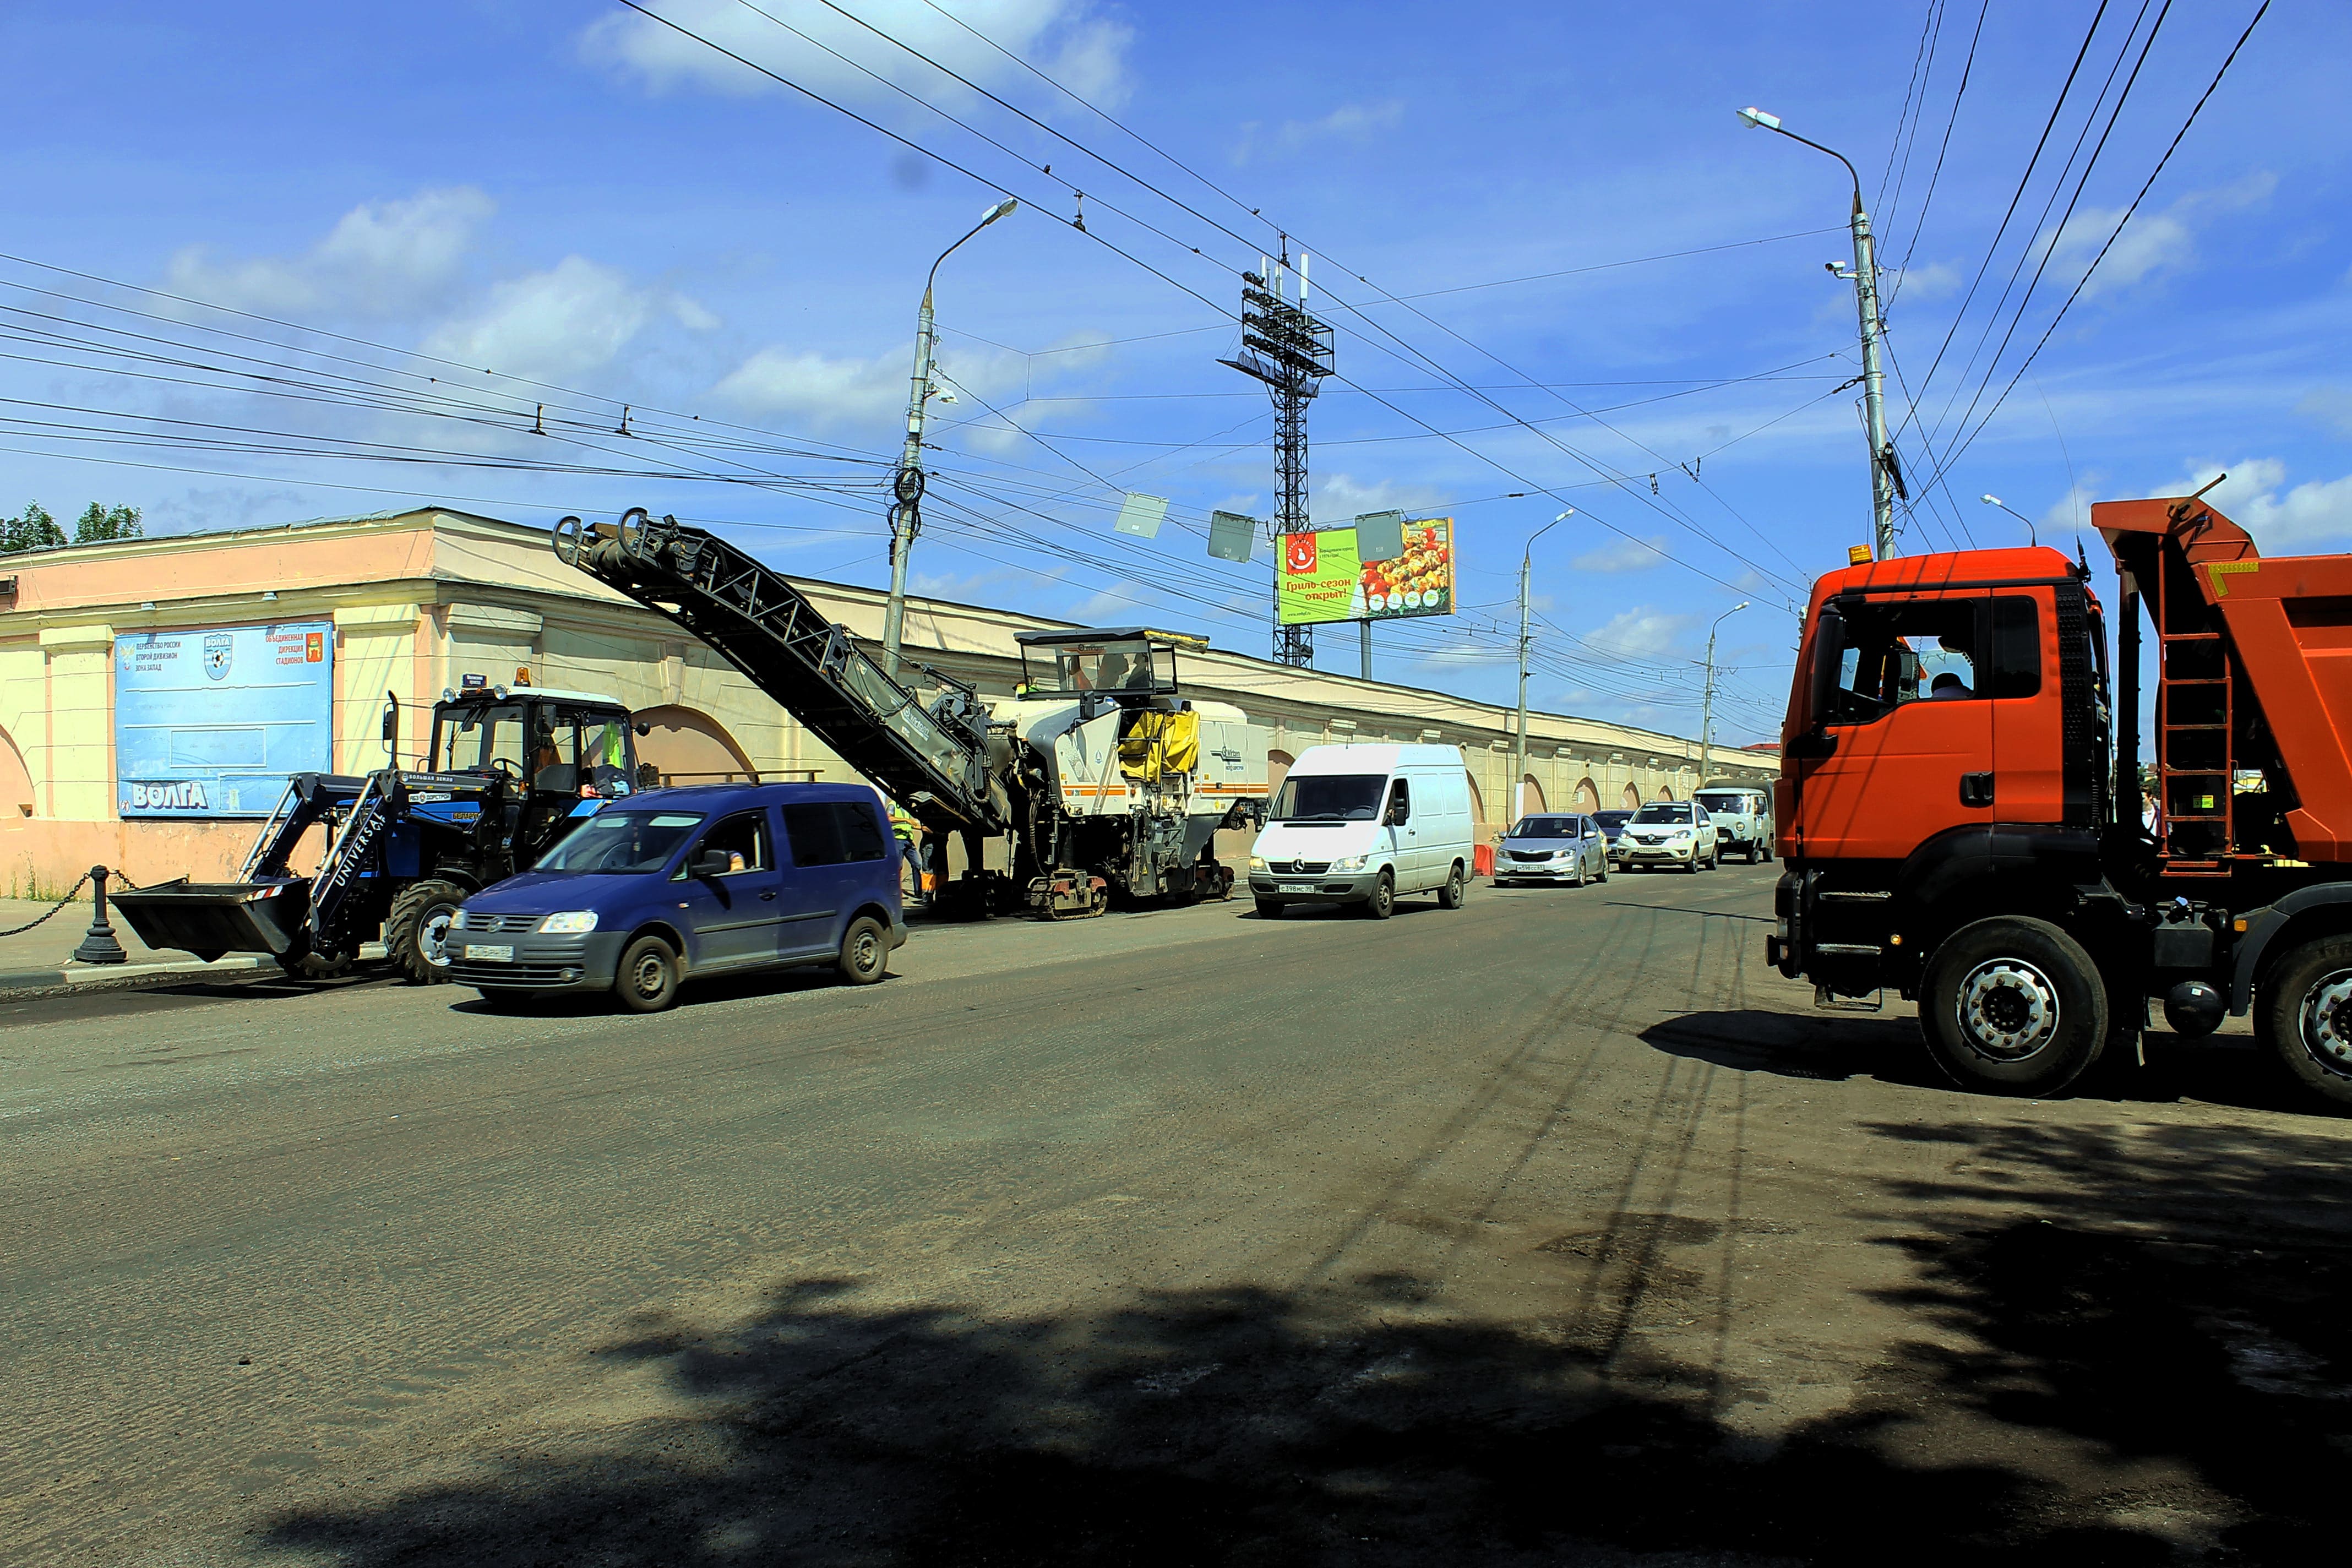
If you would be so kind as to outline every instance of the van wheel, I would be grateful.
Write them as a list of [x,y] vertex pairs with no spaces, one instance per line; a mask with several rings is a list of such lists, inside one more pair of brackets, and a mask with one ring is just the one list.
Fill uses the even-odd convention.
[[1466,882],[1464,868],[1460,862],[1455,862],[1451,870],[1448,879],[1439,891],[1438,902],[1442,909],[1457,910],[1463,907],[1466,899]]
[[2352,1110],[2352,936],[2337,935],[2317,939],[2290,952],[2265,982],[2257,1013],[2258,1032],[2272,1050],[2274,1061],[2298,1086],[2340,1108]]
[[1392,872],[1383,869],[1364,906],[1365,913],[1373,920],[1387,920],[1393,914],[1395,907],[1395,890]]
[[1929,960],[1919,994],[1918,1016],[1930,1054],[1955,1081],[1972,1089],[2013,1096],[2049,1095],[2066,1088],[2098,1058],[2108,1038],[2110,1010],[2108,995],[2089,953],[2060,927],[2036,918],[2003,917],[1974,921],[1944,941]]
[[1773,852],[1770,843],[1768,839],[1759,845],[1759,858],[1762,863],[1770,863],[1773,858]]
[[677,955],[666,941],[657,936],[646,935],[630,943],[619,961],[614,989],[624,1008],[637,1013],[659,1012],[676,1005],[680,977]]
[[889,945],[887,930],[872,916],[862,916],[853,921],[845,933],[838,963],[839,974],[845,983],[857,985],[873,984],[886,975]]
[[1271,920],[1280,918],[1285,907],[1279,900],[1265,899],[1255,899],[1255,912],[1260,919]]

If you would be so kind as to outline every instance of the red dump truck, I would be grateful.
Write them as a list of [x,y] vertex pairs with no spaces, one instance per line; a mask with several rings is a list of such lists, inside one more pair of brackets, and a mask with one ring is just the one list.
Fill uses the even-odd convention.
[[[2084,563],[2045,547],[1900,557],[1828,574],[1814,585],[1788,709],[1776,802],[1782,874],[1767,956],[1785,976],[1811,979],[1822,1005],[1868,1008],[1889,989],[1916,1001],[1928,1048],[1957,1080],[1994,1092],[2044,1095],[2068,1084],[2107,1050],[2136,1049],[2153,998],[2177,1034],[2197,1038],[2245,1014],[2277,1065],[2310,1092],[2352,1109],[2352,554],[2263,559],[2251,537],[2198,496],[2095,504],[2091,519],[2118,567],[2117,658],[2109,662],[2105,619]],[[2144,801],[2138,731],[2143,605],[2155,647],[2154,802]]]

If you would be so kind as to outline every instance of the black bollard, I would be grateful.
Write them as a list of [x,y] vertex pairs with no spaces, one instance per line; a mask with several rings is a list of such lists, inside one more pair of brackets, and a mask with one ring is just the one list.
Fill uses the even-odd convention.
[[96,964],[126,963],[127,955],[108,921],[106,903],[106,888],[109,872],[102,865],[91,869],[94,896],[94,916],[90,928],[72,955],[74,961]]

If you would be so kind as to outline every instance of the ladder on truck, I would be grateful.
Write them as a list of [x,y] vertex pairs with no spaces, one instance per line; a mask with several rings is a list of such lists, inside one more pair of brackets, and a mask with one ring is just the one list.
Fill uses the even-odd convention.
[[2152,601],[2159,656],[2156,709],[2158,781],[2167,873],[2188,876],[2228,876],[2237,849],[2234,805],[2233,670],[2229,642],[2219,628],[2217,613],[2196,588],[2191,567],[2167,562]]
[[554,525],[553,548],[558,557],[682,626],[719,654],[858,773],[934,829],[1000,834],[1012,825],[1001,791],[992,790],[987,761],[987,713],[973,688],[919,665],[943,689],[928,707],[858,647],[854,638],[785,578],[706,530],[649,516],[642,507],[624,514],[617,524],[590,526],[569,515]]

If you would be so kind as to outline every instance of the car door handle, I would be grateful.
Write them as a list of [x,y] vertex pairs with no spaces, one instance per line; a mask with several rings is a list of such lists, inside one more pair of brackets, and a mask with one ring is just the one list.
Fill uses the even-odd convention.
[[773,890],[763,891],[760,896],[762,901],[773,901],[778,894]]
[[1994,797],[1994,773],[1990,772],[1979,772],[1962,774],[1959,781],[1959,801],[1963,806],[1979,807],[1992,805]]

